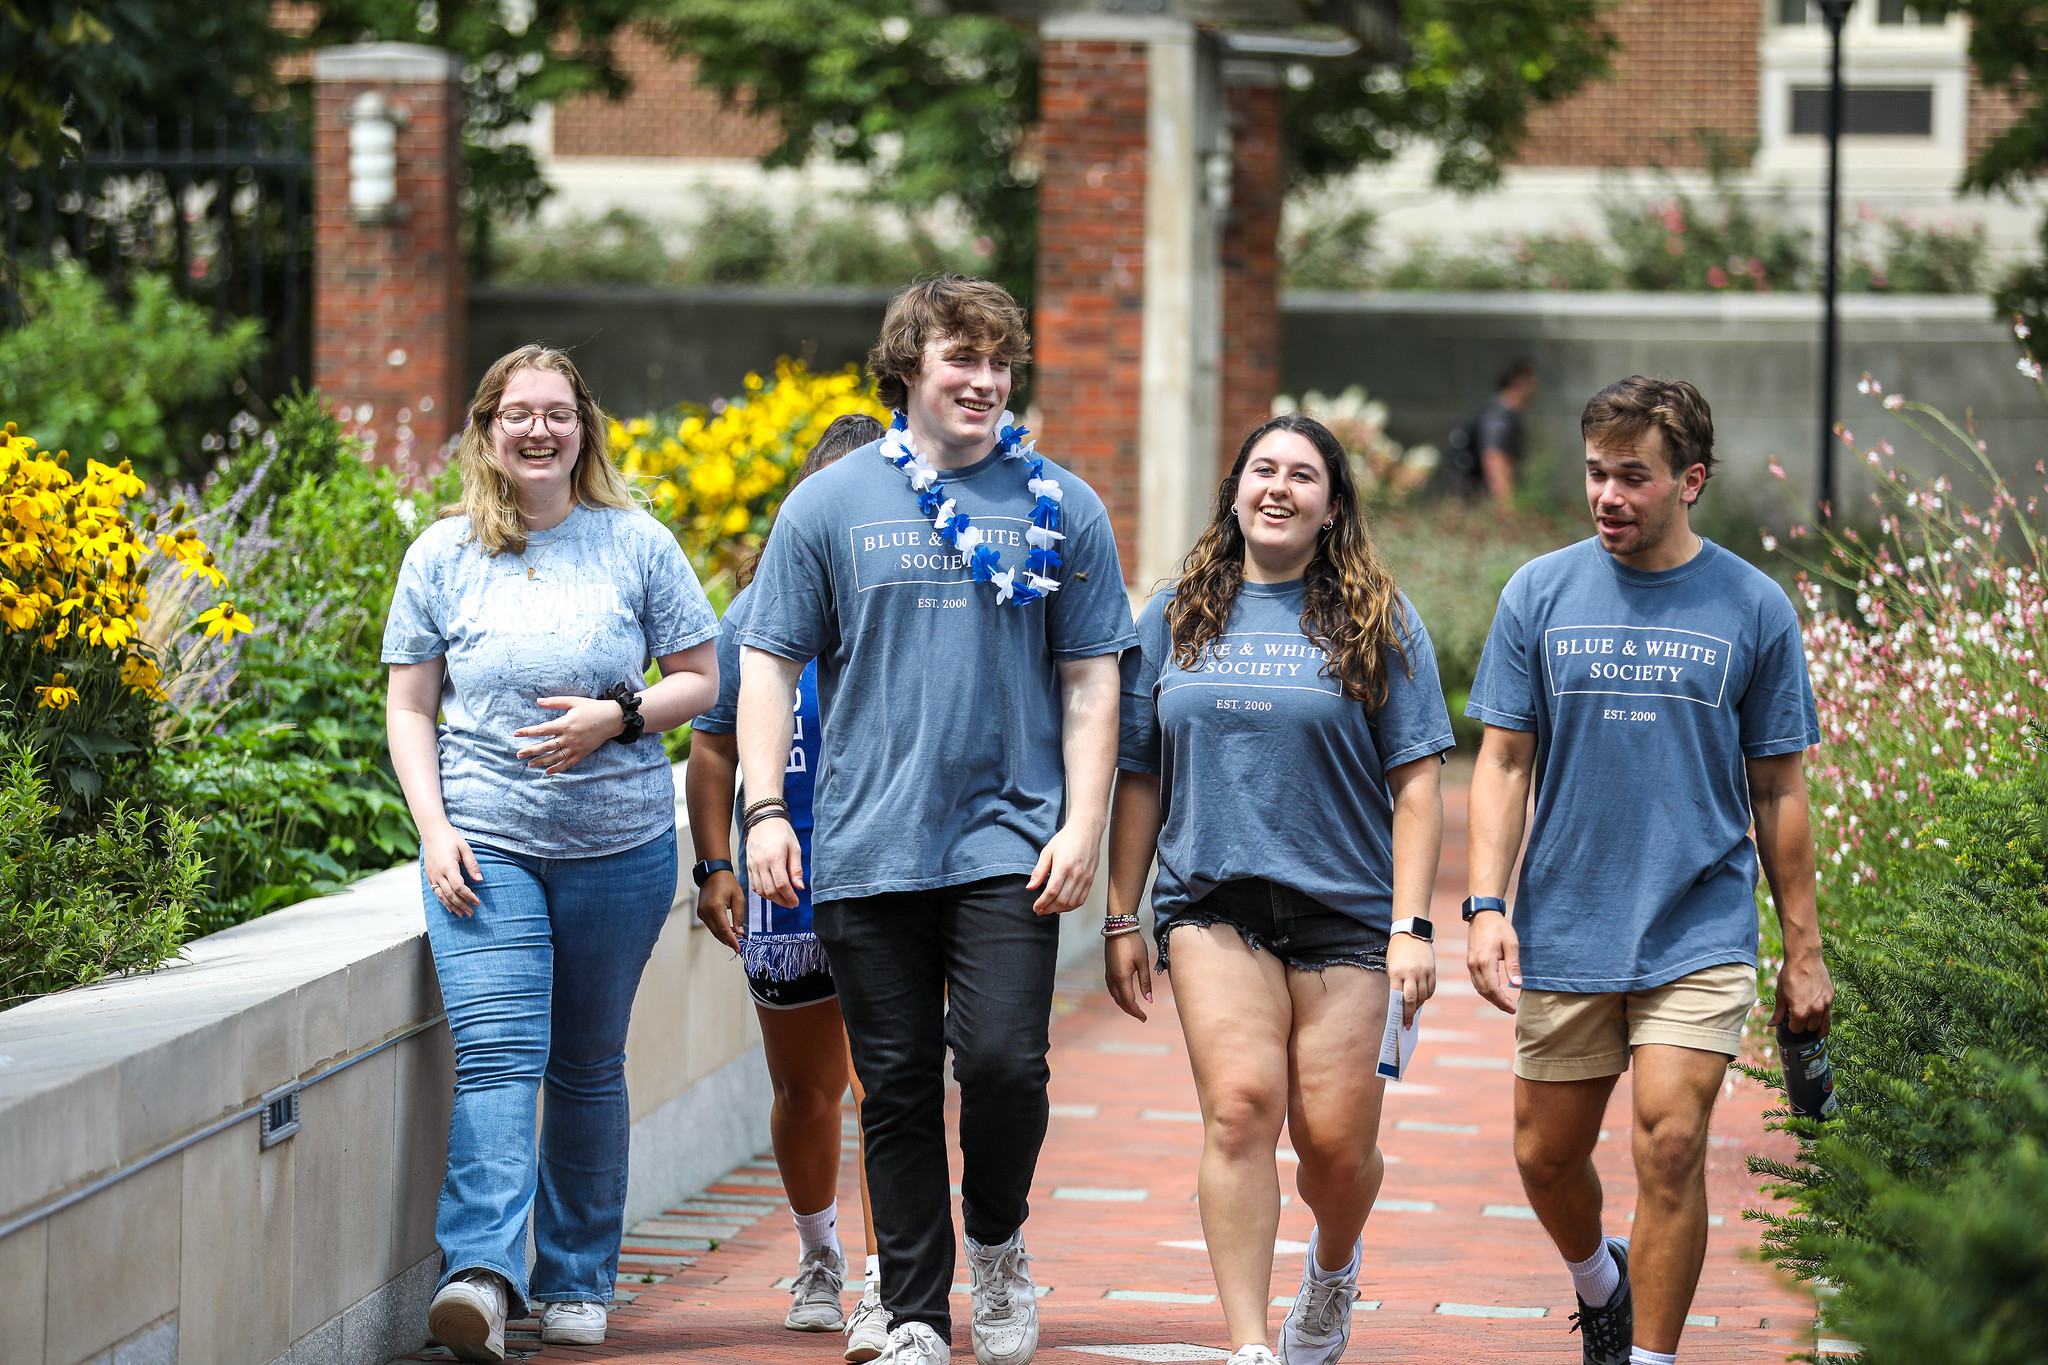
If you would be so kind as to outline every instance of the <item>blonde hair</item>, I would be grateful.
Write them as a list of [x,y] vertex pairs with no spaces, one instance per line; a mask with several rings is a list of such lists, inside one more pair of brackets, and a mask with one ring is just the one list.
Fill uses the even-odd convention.
[[470,405],[457,453],[462,489],[460,501],[442,508],[441,516],[466,515],[471,527],[463,543],[478,542],[492,558],[502,552],[523,553],[528,535],[519,513],[514,482],[497,457],[491,428],[511,375],[525,369],[553,371],[566,379],[575,397],[580,436],[577,462],[572,475],[573,492],[579,505],[644,511],[645,499],[613,462],[608,451],[606,420],[573,362],[564,352],[535,343],[521,347],[495,361],[481,380]]

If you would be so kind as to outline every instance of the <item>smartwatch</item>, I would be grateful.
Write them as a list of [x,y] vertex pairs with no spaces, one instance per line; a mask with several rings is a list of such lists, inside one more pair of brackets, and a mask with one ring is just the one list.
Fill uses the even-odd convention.
[[700,890],[710,876],[720,871],[734,872],[734,864],[727,860],[700,860],[692,865],[691,874],[695,886]]
[[1409,934],[1426,943],[1433,942],[1433,924],[1431,920],[1421,917],[1410,917],[1392,922],[1390,934]]
[[624,727],[619,735],[613,737],[613,741],[625,745],[631,745],[641,738],[645,729],[645,717],[640,713],[641,699],[630,683],[620,682],[601,694],[599,699],[612,700],[620,706],[623,714]]
[[1462,907],[1462,917],[1465,922],[1470,923],[1478,913],[1493,911],[1506,915],[1508,907],[1505,899],[1497,897],[1471,896],[1464,901]]

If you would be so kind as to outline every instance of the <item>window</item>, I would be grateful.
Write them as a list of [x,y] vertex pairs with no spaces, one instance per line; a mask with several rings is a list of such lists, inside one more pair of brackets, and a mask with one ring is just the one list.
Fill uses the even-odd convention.
[[[1902,0],[1876,0],[1876,23],[1881,26],[1938,25],[1942,22],[1939,18],[1923,19],[1916,8]],[[1822,20],[1818,7],[1807,0],[1777,0],[1776,6],[1779,24],[1786,25],[1820,24]]]
[[[1852,135],[1931,137],[1933,133],[1933,90],[1931,86],[1863,86],[1844,89],[1842,133]],[[1824,135],[1827,129],[1829,90],[1824,86],[1791,86],[1790,132],[1794,135]]]

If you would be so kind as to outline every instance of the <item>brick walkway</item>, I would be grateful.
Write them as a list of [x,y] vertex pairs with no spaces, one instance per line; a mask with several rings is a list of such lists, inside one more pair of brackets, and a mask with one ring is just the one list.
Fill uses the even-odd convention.
[[[1421,1041],[1407,1081],[1390,1089],[1381,1141],[1389,1166],[1380,1204],[1367,1227],[1361,1303],[1347,1360],[1380,1362],[1579,1361],[1578,1337],[1566,1334],[1574,1297],[1554,1250],[1526,1205],[1510,1157],[1512,1021],[1475,996],[1463,973],[1463,939],[1450,939],[1464,885],[1463,788],[1447,786],[1446,850],[1434,910],[1446,979],[1423,1015]],[[1193,1195],[1202,1133],[1184,1047],[1164,982],[1151,1023],[1142,1025],[1115,1010],[1093,969],[1062,980],[1053,1033],[1052,1118],[1026,1233],[1043,1295],[1040,1361],[1221,1359],[1226,1342]],[[637,1298],[615,1310],[606,1347],[544,1349],[534,1359],[836,1364],[843,1338],[781,1329],[797,1245],[771,1159],[760,1158],[629,1235],[619,1287]],[[1790,1153],[1789,1140],[1763,1130],[1767,1092],[1737,1079],[1717,1110],[1709,1158],[1710,1248],[1680,1358],[1689,1362],[1775,1362],[1811,1345],[1812,1300],[1754,1259],[1756,1236],[1739,1211],[1763,1202],[1743,1163],[1748,1152]],[[1622,1080],[1596,1158],[1608,1193],[1609,1232],[1625,1233],[1635,1191],[1628,1156],[1628,1080]],[[1292,1295],[1313,1219],[1293,1200],[1283,1211],[1272,1293]],[[840,1197],[851,1265],[860,1267],[857,1191],[848,1164]],[[956,1297],[955,1360],[971,1362],[964,1291]],[[520,1355],[539,1350],[530,1321],[510,1341]]]

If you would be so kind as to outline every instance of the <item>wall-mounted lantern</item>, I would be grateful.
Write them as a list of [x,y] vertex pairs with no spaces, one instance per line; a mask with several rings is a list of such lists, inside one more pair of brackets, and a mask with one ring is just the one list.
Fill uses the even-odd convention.
[[349,113],[349,203],[356,220],[363,223],[389,223],[404,217],[404,206],[397,200],[397,132],[407,121],[405,110],[392,104],[378,91],[366,91],[356,97]]

